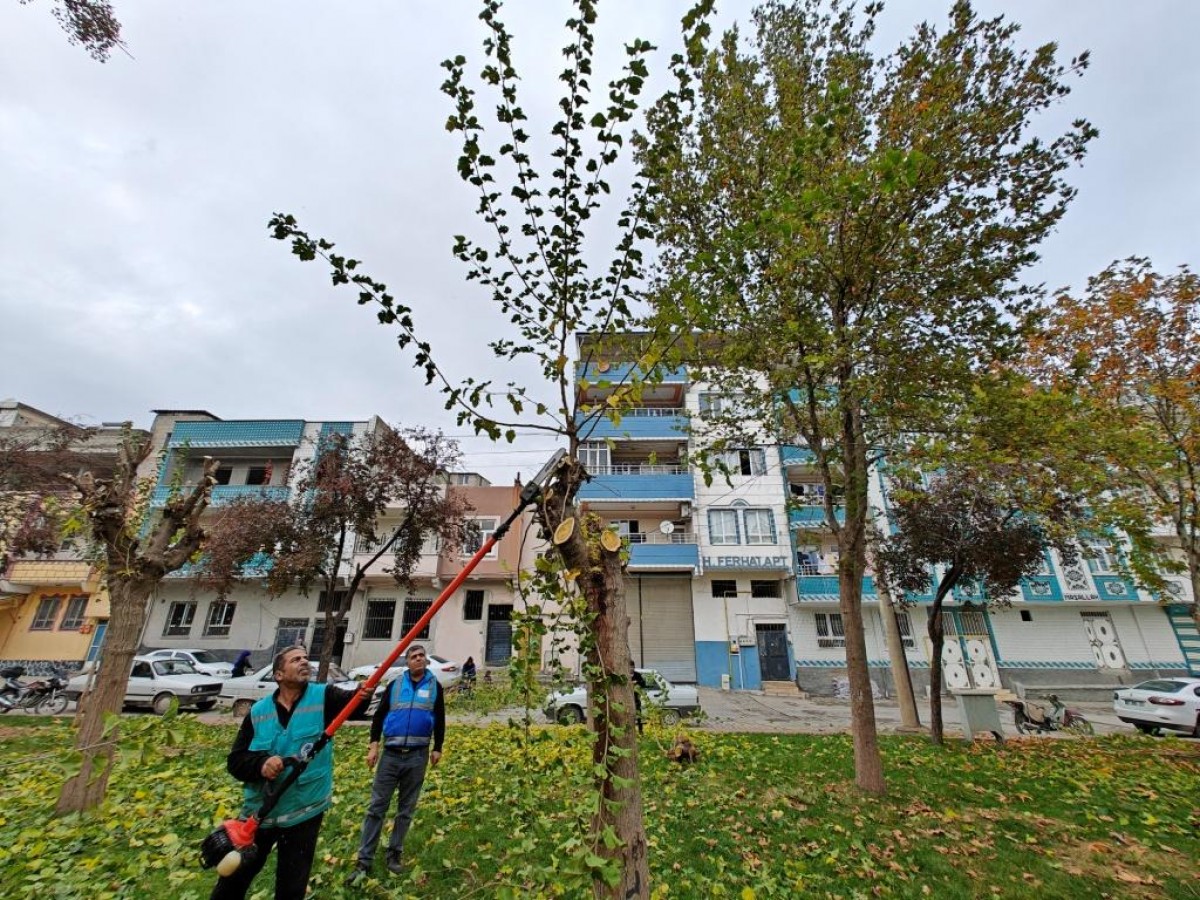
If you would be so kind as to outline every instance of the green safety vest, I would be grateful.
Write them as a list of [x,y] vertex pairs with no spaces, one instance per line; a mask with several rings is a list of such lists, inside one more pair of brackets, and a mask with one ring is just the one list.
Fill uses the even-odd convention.
[[[254,734],[249,750],[265,751],[283,758],[300,755],[303,750],[317,741],[324,730],[325,685],[309,683],[294,708],[286,728],[280,725],[273,695],[261,698],[250,710]],[[314,817],[329,807],[332,802],[332,742],[310,761],[303,773],[284,793],[271,813],[261,824],[268,827],[289,827]],[[255,814],[263,803],[266,780],[245,784],[243,814]]]

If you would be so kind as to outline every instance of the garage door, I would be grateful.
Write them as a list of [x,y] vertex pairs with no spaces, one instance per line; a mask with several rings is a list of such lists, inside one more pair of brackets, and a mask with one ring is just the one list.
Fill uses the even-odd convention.
[[670,681],[693,682],[697,681],[691,579],[642,576],[627,579],[626,594],[630,623],[629,642],[634,661],[640,667],[657,669]]

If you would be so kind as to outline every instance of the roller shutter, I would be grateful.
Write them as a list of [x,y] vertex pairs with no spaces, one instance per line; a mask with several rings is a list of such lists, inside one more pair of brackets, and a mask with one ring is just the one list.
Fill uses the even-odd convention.
[[694,683],[697,679],[691,578],[641,576],[627,579],[626,586],[627,607],[630,620],[629,642],[635,664],[640,667],[656,669],[671,681]]

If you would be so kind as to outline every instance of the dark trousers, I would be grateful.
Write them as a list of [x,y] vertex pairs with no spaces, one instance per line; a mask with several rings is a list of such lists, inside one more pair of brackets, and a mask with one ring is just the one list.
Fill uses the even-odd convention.
[[255,839],[257,858],[249,865],[243,865],[232,876],[219,878],[211,895],[211,900],[244,900],[252,881],[263,867],[272,848],[278,845],[278,853],[274,900],[303,900],[306,894],[309,877],[315,854],[315,849],[323,817],[323,813],[293,826],[284,828],[258,828]]
[[404,840],[411,824],[422,788],[428,761],[428,748],[423,747],[404,753],[384,748],[377,763],[370,803],[364,820],[358,853],[358,866],[370,869],[381,833],[383,824],[393,793],[397,793],[397,807],[387,853],[390,859],[400,860],[403,850]]

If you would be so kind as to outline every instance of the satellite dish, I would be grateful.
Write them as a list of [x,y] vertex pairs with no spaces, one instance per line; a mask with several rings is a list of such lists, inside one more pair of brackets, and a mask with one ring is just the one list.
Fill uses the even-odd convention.
[[669,535],[673,533],[675,529],[675,526],[673,522],[668,520],[660,523],[659,530],[663,535]]

